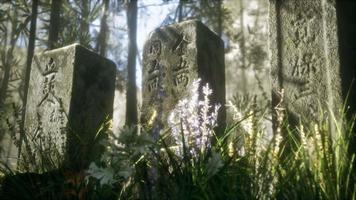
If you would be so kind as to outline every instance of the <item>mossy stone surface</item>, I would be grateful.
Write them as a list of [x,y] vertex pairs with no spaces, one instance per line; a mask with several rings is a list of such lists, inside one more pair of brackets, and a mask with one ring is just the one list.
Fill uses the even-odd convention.
[[337,115],[342,105],[341,90],[340,65],[339,61],[337,28],[336,7],[335,0],[285,0],[281,1],[277,0],[272,0],[270,6],[270,40],[271,70],[273,89],[272,99],[274,106],[278,105],[280,101],[280,90],[284,90],[284,106],[287,110],[289,119],[298,123],[301,121],[307,123],[320,120],[325,111],[330,110]]
[[68,46],[34,55],[31,73],[26,111],[25,125],[28,143],[32,149],[36,149],[32,155],[37,162],[44,162],[41,158],[41,153],[46,152],[50,157],[57,158],[64,158],[76,165],[81,162],[85,163],[91,148],[93,148],[93,141],[98,129],[107,117],[111,118],[114,94],[116,68],[113,62],[89,50],[78,44]]
[[158,28],[152,32],[148,40],[145,44],[143,54],[143,83],[142,87],[143,95],[143,100],[141,122],[145,125],[151,126],[151,128],[161,131],[168,127],[166,121],[171,110],[173,109],[180,99],[184,98],[188,94],[188,90],[194,79],[200,78],[203,83],[208,83],[213,92],[212,102],[222,105],[219,118],[219,124],[223,125],[225,121],[225,86],[224,43],[218,36],[199,21],[195,20],[190,20],[179,23]]

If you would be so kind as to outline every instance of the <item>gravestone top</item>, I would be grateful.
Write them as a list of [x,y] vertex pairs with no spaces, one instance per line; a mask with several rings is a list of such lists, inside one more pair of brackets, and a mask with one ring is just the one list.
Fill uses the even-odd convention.
[[95,135],[97,130],[107,117],[111,117],[114,93],[116,68],[113,62],[93,52],[78,44],[74,44],[69,46],[53,50],[43,52],[34,56],[30,78],[30,82],[26,112],[25,122],[26,138],[34,152],[32,156],[34,160],[39,160],[42,152],[48,152],[48,156],[55,158],[69,157],[80,149],[81,153],[86,152],[89,148],[89,143]]
[[[151,33],[149,39],[146,41],[143,52],[143,102],[141,120],[143,124],[147,123],[152,125],[153,129],[163,130],[166,126],[166,120],[170,112],[180,99],[184,98],[189,92],[187,91],[194,79],[202,78],[203,83],[208,83],[212,89],[214,94],[213,103],[218,103],[225,105],[224,43],[218,36],[199,21],[195,20],[190,20],[179,23],[158,28]],[[225,120],[225,110],[221,109],[220,115],[221,123]]]

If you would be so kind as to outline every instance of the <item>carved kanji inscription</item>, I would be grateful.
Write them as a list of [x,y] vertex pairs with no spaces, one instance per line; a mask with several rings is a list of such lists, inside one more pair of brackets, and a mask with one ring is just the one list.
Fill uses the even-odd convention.
[[[273,89],[273,94],[277,94],[282,89],[286,92],[285,97],[285,105],[290,115],[290,119],[296,122],[301,121],[308,123],[314,120],[319,120],[320,113],[326,110],[332,110],[337,113],[336,105],[343,105],[339,101],[340,95],[340,91],[335,90],[340,86],[340,70],[338,52],[338,45],[335,0],[315,0],[311,1],[307,0],[285,0],[281,1],[275,0],[271,0],[270,13],[270,36],[271,44],[270,48],[271,54]],[[273,95],[273,104],[278,104],[279,100],[277,95]]]
[[[89,160],[81,154],[89,154],[84,146],[92,140],[98,129],[109,115],[111,117],[115,85],[115,65],[110,61],[100,56],[77,44],[66,47],[45,52],[35,55],[31,73],[27,103],[25,120],[26,138],[29,142],[26,147],[21,149],[28,150],[33,157],[34,162],[42,162],[41,152],[44,152],[52,158],[59,158],[58,163],[65,165],[80,166]],[[69,163],[63,163],[64,159],[68,159]]]
[[[142,117],[141,121],[144,123],[148,121],[155,130],[160,130],[166,125],[166,118],[170,111],[180,99],[187,95],[189,87],[193,81],[193,79],[202,78],[212,86],[218,97],[216,98],[218,102],[225,102],[225,89],[217,86],[216,82],[224,85],[225,78],[223,57],[224,57],[223,43],[221,39],[212,32],[200,22],[192,20],[156,29],[150,36],[144,47],[143,62],[143,82],[142,86],[143,94]],[[152,116],[160,116],[154,123]],[[225,117],[224,113],[221,119]]]

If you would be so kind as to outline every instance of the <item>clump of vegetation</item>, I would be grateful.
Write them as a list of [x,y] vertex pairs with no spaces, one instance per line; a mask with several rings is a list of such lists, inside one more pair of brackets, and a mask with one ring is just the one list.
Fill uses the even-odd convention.
[[[169,119],[170,129],[157,141],[153,141],[144,131],[139,135],[132,129],[125,129],[119,137],[109,142],[117,149],[111,148],[111,157],[106,155],[103,168],[94,167],[95,173],[90,168],[88,176],[91,180],[99,182],[101,187],[110,185],[118,188],[120,199],[137,198],[136,194],[145,195],[144,198],[163,199],[302,199],[306,197],[313,199],[355,199],[356,192],[355,187],[354,154],[350,156],[347,151],[355,120],[347,124],[335,124],[337,133],[331,133],[329,127],[330,121],[326,120],[314,124],[312,129],[308,129],[302,125],[293,129],[285,119],[284,109],[280,106],[275,107],[279,126],[272,137],[268,137],[265,129],[259,125],[259,120],[253,117],[255,112],[247,116],[235,115],[243,117],[232,126],[227,128],[225,133],[219,137],[213,132],[217,118],[217,107],[210,105],[209,98],[211,92],[207,86],[203,87],[203,100],[198,99],[198,82],[194,82],[192,89],[191,96],[180,101]],[[228,139],[238,126],[250,127],[242,135],[234,140]],[[173,135],[175,143],[168,145],[165,139],[167,135]],[[237,147],[233,143],[243,144]],[[120,187],[116,185],[111,183],[119,183]]]
[[[30,181],[24,182],[28,177],[16,180],[12,184],[19,188],[29,188],[33,180],[41,182],[42,186],[38,189],[43,194],[61,194],[45,196],[54,199],[66,199],[70,198],[85,199],[302,199],[306,198],[315,199],[356,199],[355,154],[348,153],[350,137],[353,133],[355,120],[348,121],[344,120],[342,125],[335,122],[336,132],[331,133],[330,120],[326,120],[315,123],[310,128],[302,125],[295,127],[290,126],[285,118],[284,109],[279,105],[275,108],[278,126],[270,138],[253,110],[247,114],[235,113],[235,124],[227,127],[224,134],[215,134],[214,129],[217,125],[217,115],[219,107],[210,103],[209,99],[212,93],[208,86],[199,87],[200,81],[195,81],[191,89],[191,95],[180,101],[172,112],[168,120],[170,128],[156,140],[151,137],[148,130],[141,130],[137,127],[127,127],[122,130],[120,135],[116,136],[108,130],[108,137],[100,141],[101,145],[105,146],[106,150],[99,160],[91,163],[87,170],[76,172],[63,170],[48,176],[46,180],[36,177],[30,177]],[[245,129],[238,137],[232,137],[238,127]],[[42,199],[44,196],[33,196],[31,192],[28,197]],[[199,98],[199,88],[201,88],[202,99]],[[8,176],[10,171],[2,170]],[[232,110],[237,110],[232,103]],[[43,181],[47,183],[56,183],[44,185]],[[169,135],[170,141],[166,142]]]

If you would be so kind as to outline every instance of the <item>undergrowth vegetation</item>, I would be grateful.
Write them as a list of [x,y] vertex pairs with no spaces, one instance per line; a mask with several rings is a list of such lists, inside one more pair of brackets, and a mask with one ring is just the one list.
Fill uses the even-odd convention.
[[[335,120],[324,119],[307,126],[302,125],[292,126],[288,122],[282,102],[275,109],[277,125],[272,136],[261,123],[264,119],[261,110],[253,109],[247,114],[238,113],[238,109],[232,103],[230,108],[235,112],[235,123],[227,127],[224,133],[215,133],[219,106],[211,105],[210,98],[212,92],[207,85],[201,86],[197,80],[193,85],[190,96],[180,101],[172,111],[167,123],[169,128],[161,132],[159,139],[153,139],[150,135],[150,130],[145,130],[139,127],[125,127],[118,136],[107,130],[108,137],[99,142],[107,149],[99,160],[91,163],[88,169],[71,174],[65,171],[61,173],[64,177],[62,186],[68,197],[79,199],[333,199],[356,199],[355,153],[348,150],[354,133],[355,118],[339,122]],[[199,88],[202,88],[202,98],[199,98]],[[2,170],[7,175],[9,170]]]

